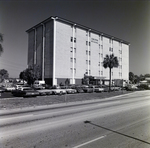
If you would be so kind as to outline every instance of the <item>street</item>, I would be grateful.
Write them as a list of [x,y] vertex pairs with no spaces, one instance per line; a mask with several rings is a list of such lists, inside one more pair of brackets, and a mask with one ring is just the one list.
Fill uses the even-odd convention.
[[101,100],[94,100],[79,102],[73,102],[46,106],[7,110],[0,110],[0,148],[135,148],[150,148],[150,91],[138,91],[136,92],[116,97],[108,98]]

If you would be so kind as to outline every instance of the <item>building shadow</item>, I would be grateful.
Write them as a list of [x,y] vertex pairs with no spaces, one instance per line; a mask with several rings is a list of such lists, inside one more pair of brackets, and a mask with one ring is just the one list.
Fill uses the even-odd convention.
[[107,128],[106,127],[95,124],[90,121],[87,120],[83,122],[86,124],[88,124],[93,125],[100,128],[107,130],[120,135],[133,139],[139,141],[143,143],[145,143],[149,145],[150,145],[150,142],[145,141],[135,137],[128,135],[122,133],[111,129]]

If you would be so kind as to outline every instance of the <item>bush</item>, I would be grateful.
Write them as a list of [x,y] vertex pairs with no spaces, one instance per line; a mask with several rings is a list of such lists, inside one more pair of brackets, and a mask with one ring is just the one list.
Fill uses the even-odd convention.
[[149,88],[147,84],[142,84],[137,87],[141,90],[148,90]]

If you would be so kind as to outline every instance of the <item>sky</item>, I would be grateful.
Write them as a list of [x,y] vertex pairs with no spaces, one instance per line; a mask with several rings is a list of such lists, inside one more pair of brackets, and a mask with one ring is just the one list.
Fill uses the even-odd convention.
[[0,69],[5,69],[9,72],[9,77],[19,77],[19,73],[27,68],[28,37],[26,31],[30,28],[51,16],[57,16],[91,28],[105,33],[129,42],[130,42],[129,53],[129,71],[130,71],[137,75],[150,73],[150,0],[0,0],[0,31],[4,36],[4,40],[2,44],[4,51],[0,57]]

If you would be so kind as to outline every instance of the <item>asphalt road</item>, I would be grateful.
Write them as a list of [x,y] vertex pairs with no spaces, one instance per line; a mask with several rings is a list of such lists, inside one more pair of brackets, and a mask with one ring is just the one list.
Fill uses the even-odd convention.
[[150,91],[141,91],[139,92],[135,92],[131,94],[127,94],[123,96],[115,97],[103,100],[96,100],[86,101],[82,103],[75,102],[62,104],[58,104],[42,107],[29,108],[9,110],[0,110],[0,148],[135,148],[150,148]]

